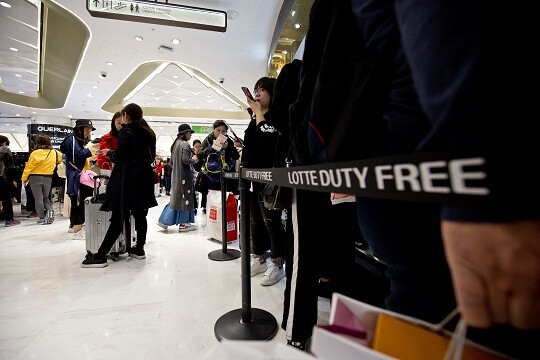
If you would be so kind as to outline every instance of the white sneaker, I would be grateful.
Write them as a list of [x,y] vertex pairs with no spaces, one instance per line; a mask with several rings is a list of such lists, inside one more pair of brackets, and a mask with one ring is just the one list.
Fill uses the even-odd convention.
[[260,260],[260,256],[251,253],[250,268],[251,277],[264,272],[267,270],[267,266],[266,262],[265,262],[261,264]]
[[269,286],[275,284],[285,277],[285,271],[283,267],[283,265],[281,268],[273,263],[274,262],[270,262],[270,264],[260,282],[261,285],[265,286]]
[[83,228],[82,230],[81,230],[77,232],[73,233],[72,239],[75,240],[85,240],[85,232]]
[[186,232],[196,230],[196,226],[191,224],[181,224],[179,227],[179,232]]
[[157,224],[157,225],[166,230],[168,229],[168,226],[158,221]]

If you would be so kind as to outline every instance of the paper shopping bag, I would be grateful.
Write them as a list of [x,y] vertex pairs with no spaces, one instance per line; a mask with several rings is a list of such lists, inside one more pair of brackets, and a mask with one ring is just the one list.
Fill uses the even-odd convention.
[[[436,360],[443,360],[449,347],[451,333],[439,330],[439,326],[397,313],[379,308],[356,300],[334,292],[329,322],[329,326],[315,326],[313,334],[311,351],[318,359],[325,360],[335,359],[346,360],[368,359],[387,360],[393,359]],[[466,340],[464,344],[463,359],[484,359],[495,360],[506,359],[504,356]]]

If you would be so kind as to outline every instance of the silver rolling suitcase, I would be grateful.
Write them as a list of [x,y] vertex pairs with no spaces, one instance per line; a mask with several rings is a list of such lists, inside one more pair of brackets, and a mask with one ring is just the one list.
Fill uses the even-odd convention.
[[[94,186],[94,195],[85,199],[85,232],[87,256],[91,256],[97,252],[102,243],[110,223],[111,212],[105,212],[99,210],[102,204],[98,197],[97,190],[97,186]],[[112,247],[109,253],[114,261],[118,260],[120,254],[128,252],[126,237],[126,229],[123,230],[118,239]],[[130,229],[130,248],[133,247],[136,240],[134,221],[132,215],[129,220],[129,224],[125,223],[125,226]],[[95,176],[94,182],[99,178],[107,180],[108,176]]]

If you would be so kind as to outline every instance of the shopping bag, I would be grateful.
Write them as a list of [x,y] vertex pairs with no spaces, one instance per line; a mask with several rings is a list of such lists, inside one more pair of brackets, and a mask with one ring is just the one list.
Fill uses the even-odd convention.
[[21,188],[21,204],[22,206],[26,206],[27,202],[27,197],[26,190],[24,185],[22,185]]
[[[311,349],[312,353],[320,360],[335,359],[345,360],[370,359],[387,360],[399,358],[405,360],[421,360],[425,359],[434,360],[444,359],[450,347],[452,334],[442,329],[440,325],[432,324],[404,315],[372,306],[334,292],[332,300],[332,305],[329,322],[329,326],[318,326],[314,327]],[[470,341],[463,340],[463,351],[461,359],[472,360],[480,359],[485,360],[506,359],[506,357]]]
[[[208,236],[217,240],[222,241],[222,219],[221,191],[217,190],[209,190],[207,197],[207,218],[206,227]],[[238,218],[237,203],[236,199],[232,193],[227,193],[226,207],[227,223],[227,243],[238,240]]]

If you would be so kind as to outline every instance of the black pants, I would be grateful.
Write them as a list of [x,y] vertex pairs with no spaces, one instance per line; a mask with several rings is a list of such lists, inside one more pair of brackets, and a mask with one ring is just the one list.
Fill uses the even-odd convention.
[[[124,223],[121,211],[112,211],[109,228],[108,229],[103,242],[95,255],[96,258],[102,258],[106,256],[122,232]],[[137,233],[137,243],[136,250],[143,250],[146,241],[147,229],[147,217],[148,209],[142,210],[132,210],[131,213],[135,221],[135,229]],[[131,239],[127,240],[128,252],[131,244]]]
[[13,220],[13,207],[11,197],[6,178],[2,176],[0,176],[0,194],[5,220]]
[[251,253],[258,255],[263,255],[267,250],[271,250],[273,259],[284,258],[285,254],[285,230],[281,220],[282,211],[267,210],[259,199],[259,195],[264,184],[254,183],[254,191],[250,193],[250,220]]
[[79,200],[75,194],[69,195],[71,201],[70,220],[72,226],[79,225],[83,225],[85,222],[85,208],[84,201],[87,197],[91,197],[93,193],[93,189],[85,185],[81,184],[79,192]]

